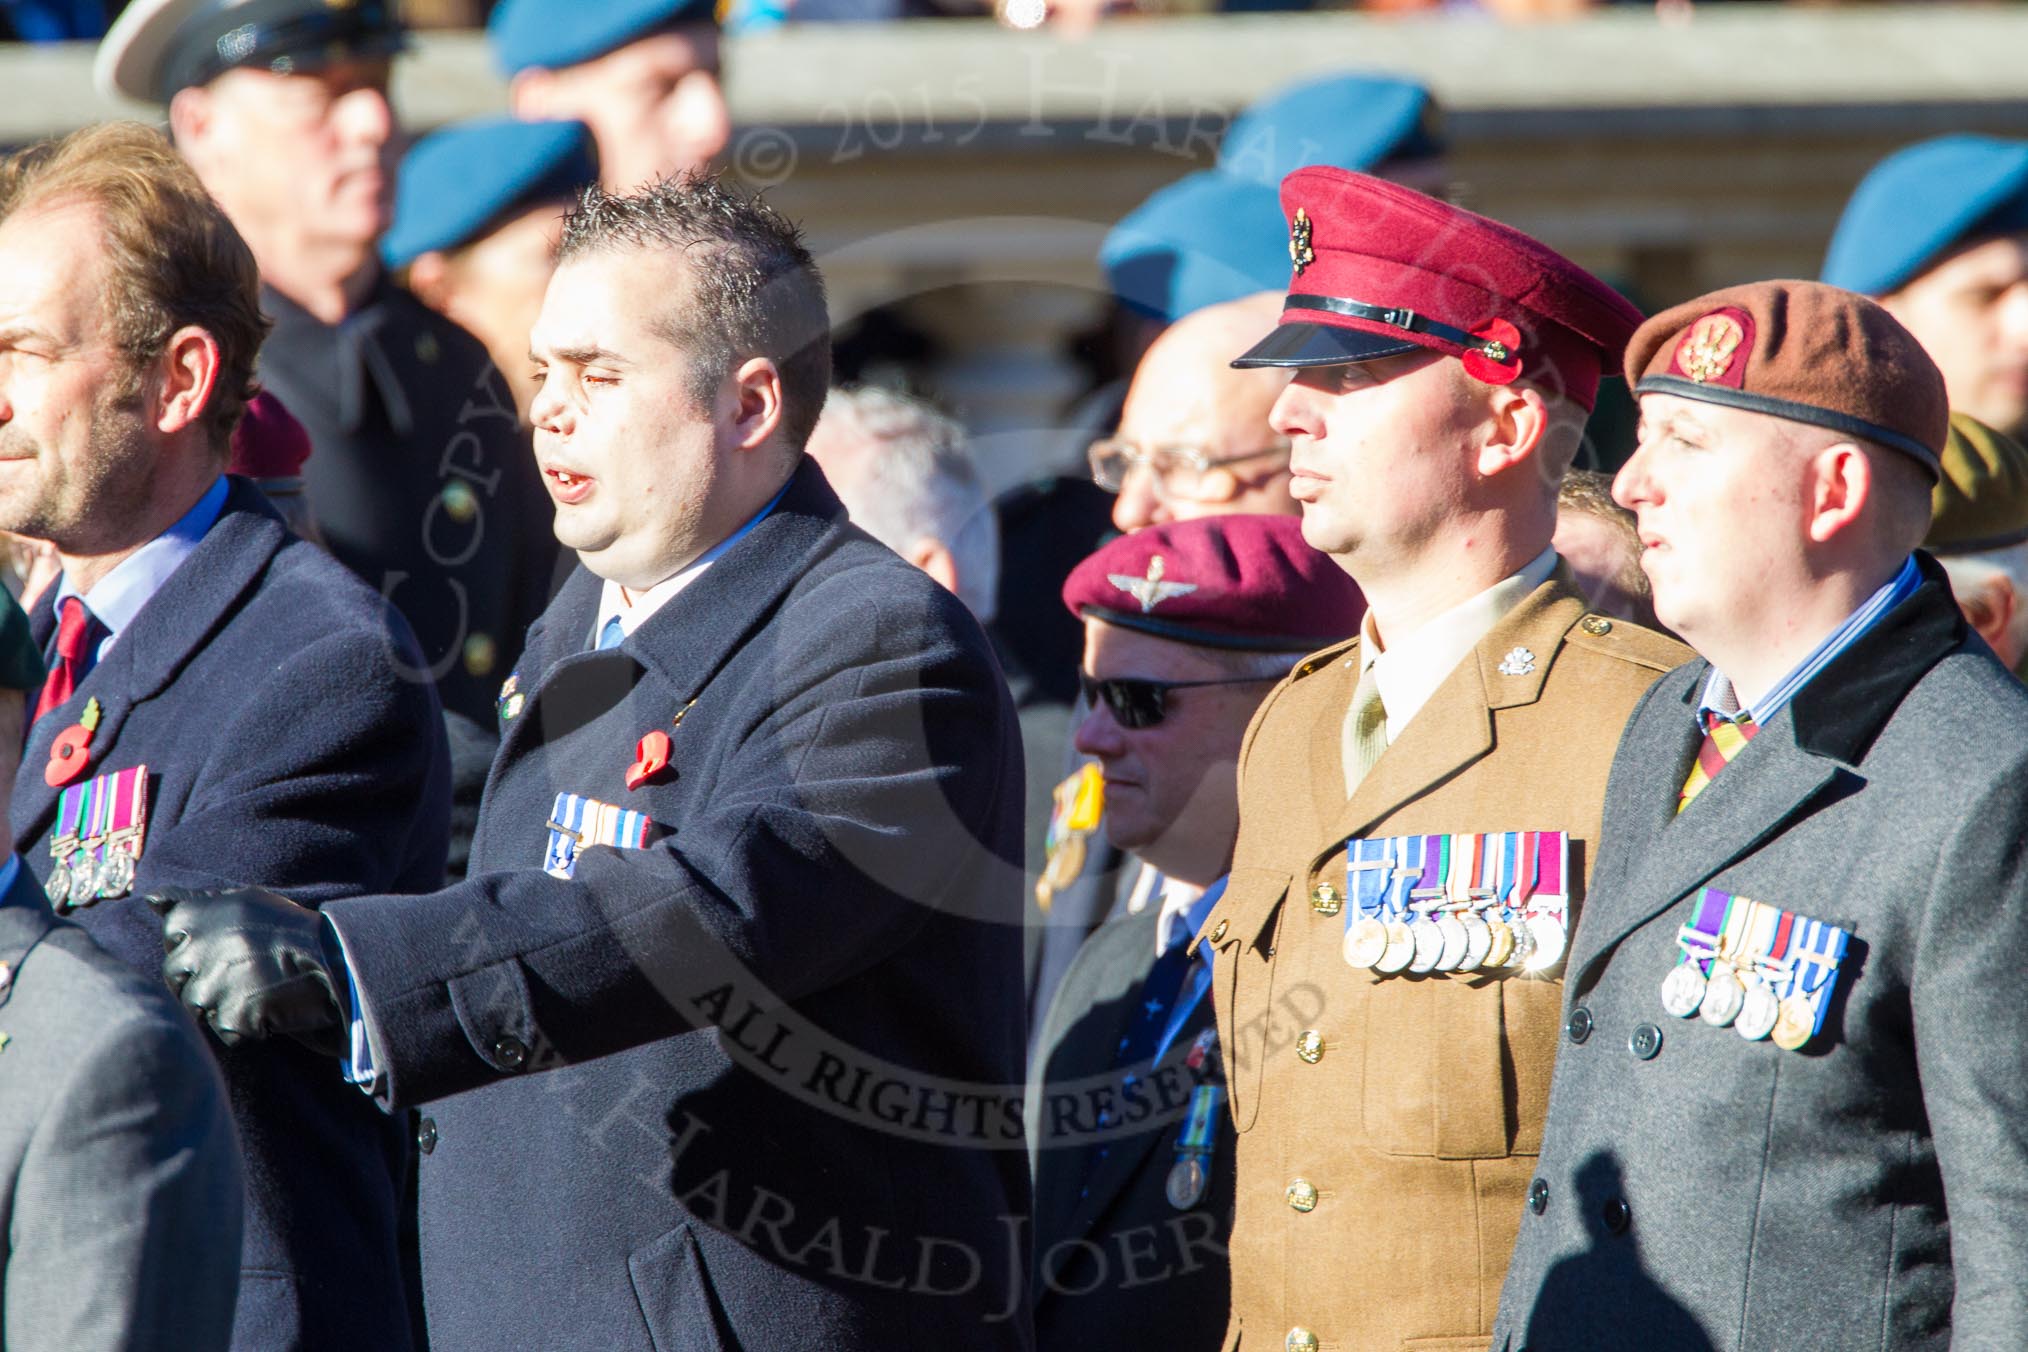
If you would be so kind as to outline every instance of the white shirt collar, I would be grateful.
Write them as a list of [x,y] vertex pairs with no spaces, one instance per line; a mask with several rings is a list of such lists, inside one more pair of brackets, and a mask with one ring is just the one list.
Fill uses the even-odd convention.
[[1377,647],[1371,611],[1361,621],[1360,676],[1371,667],[1386,714],[1386,736],[1390,745],[1473,648],[1512,610],[1553,575],[1559,558],[1553,548],[1546,549],[1515,574],[1428,620],[1406,635],[1394,635],[1384,652]]
[[756,514],[723,540],[703,553],[675,574],[645,591],[629,597],[621,586],[610,579],[603,581],[599,611],[591,632],[591,642],[595,645],[608,622],[617,616],[620,622],[622,634],[630,637],[640,625],[692,583],[771,512],[788,490],[786,483]]
[[[222,474],[188,511],[170,527],[122,561],[93,587],[84,598],[90,611],[109,632],[101,642],[94,660],[103,658],[124,631],[197,546],[221,516],[229,484]],[[79,594],[67,572],[60,577],[55,600],[59,608],[66,597]]]
[[1222,877],[1203,888],[1174,879],[1164,878],[1160,914],[1157,924],[1157,956],[1179,943],[1188,942],[1198,932],[1224,890],[1226,879]]

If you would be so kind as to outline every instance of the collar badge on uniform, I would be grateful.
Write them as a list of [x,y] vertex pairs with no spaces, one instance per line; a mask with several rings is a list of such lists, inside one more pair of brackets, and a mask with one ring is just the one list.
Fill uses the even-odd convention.
[[44,888],[55,911],[63,913],[129,894],[146,837],[148,771],[144,764],[66,788],[58,799],[56,825],[49,845],[53,864]]
[[1108,580],[1117,588],[1129,594],[1140,604],[1142,613],[1149,613],[1163,601],[1194,592],[1198,589],[1196,584],[1165,581],[1165,562],[1163,556],[1155,555],[1150,559],[1145,577],[1122,574],[1108,574]]
[[1788,1050],[1800,1049],[1821,1031],[1850,936],[1844,929],[1709,887],[1702,892],[1693,919],[1678,931],[1679,959],[1661,985],[1663,1007],[1670,1015],[1685,1019],[1696,1016],[1715,1027],[1730,1027],[1749,1042],[1767,1039]]
[[101,720],[101,707],[94,696],[87,703],[78,723],[60,732],[52,743],[49,760],[44,771],[45,784],[53,788],[61,788],[71,784],[83,774],[90,761],[90,742]]
[[1688,378],[1697,383],[1707,383],[1725,376],[1731,366],[1734,354],[1744,339],[1744,330],[1737,320],[1722,312],[1708,315],[1698,320],[1681,340],[1676,357],[1677,364]]
[[1498,665],[1497,670],[1500,674],[1507,676],[1523,676],[1532,673],[1536,668],[1536,657],[1527,647],[1515,647],[1506,653]]
[[1312,243],[1312,224],[1304,208],[1298,207],[1291,223],[1289,250],[1295,273],[1299,276],[1315,259]]

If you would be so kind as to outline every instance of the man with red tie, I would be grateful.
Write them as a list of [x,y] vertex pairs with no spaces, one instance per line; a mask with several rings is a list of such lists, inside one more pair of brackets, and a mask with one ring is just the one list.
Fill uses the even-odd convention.
[[[151,980],[161,970],[161,924],[138,897],[148,889],[257,877],[314,903],[357,891],[414,892],[441,880],[447,829],[447,768],[441,712],[432,686],[402,674],[420,669],[411,635],[371,589],[290,531],[252,483],[224,472],[264,333],[254,260],[238,233],[161,135],[131,123],[95,127],[0,164],[0,528],[53,544],[62,572],[31,614],[50,672],[35,704],[9,814],[19,852],[58,910]],[[227,1048],[213,1040],[249,1167],[234,1348],[407,1349],[411,1335],[396,1237],[405,1143],[396,1123],[331,1075],[326,1060],[289,1041]]]

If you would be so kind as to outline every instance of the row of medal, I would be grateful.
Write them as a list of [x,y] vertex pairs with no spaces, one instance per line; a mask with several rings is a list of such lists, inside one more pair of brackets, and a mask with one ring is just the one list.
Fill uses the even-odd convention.
[[1342,952],[1348,965],[1385,974],[1445,972],[1545,973],[1555,968],[1566,952],[1569,925],[1568,836],[1564,832],[1516,832],[1353,839],[1347,842],[1347,908]]
[[[1225,1093],[1220,1083],[1200,1082],[1194,1087],[1183,1124],[1179,1129],[1173,1163],[1165,1181],[1165,1197],[1176,1210],[1187,1210],[1197,1205],[1206,1195],[1215,1145],[1217,1124]],[[1201,1077],[1211,1074],[1207,1064],[1216,1047],[1216,1028],[1207,1028],[1198,1036],[1185,1059],[1186,1067]]]
[[1673,1016],[1686,1019],[1695,1016],[1716,1027],[1730,1027],[1747,1040],[1770,1039],[1785,1049],[1799,1049],[1821,1030],[1850,936],[1844,930],[1765,903],[1707,888],[1701,896],[1694,919],[1678,931],[1679,959],[1662,984],[1663,1007]]
[[54,908],[61,913],[126,895],[132,887],[146,832],[148,776],[146,766],[138,766],[67,787],[58,799],[56,826],[50,844],[52,867],[44,888]]
[[645,848],[651,820],[643,813],[618,807],[575,794],[558,793],[552,812],[543,869],[553,876],[566,879],[573,877],[579,851],[586,847],[602,845],[623,849]]

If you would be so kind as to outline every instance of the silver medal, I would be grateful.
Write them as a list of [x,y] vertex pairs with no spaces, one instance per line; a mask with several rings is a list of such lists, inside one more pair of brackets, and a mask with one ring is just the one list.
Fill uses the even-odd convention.
[[67,860],[58,862],[53,866],[45,885],[45,892],[54,909],[60,913],[69,910],[73,881],[73,872]]
[[134,882],[135,870],[133,858],[123,850],[110,849],[101,861],[96,872],[96,885],[98,896],[104,900],[125,896]]
[[1772,1033],[1780,1016],[1780,1001],[1769,984],[1763,980],[1755,980],[1746,991],[1733,1027],[1741,1036],[1750,1040],[1764,1039]]
[[1567,935],[1564,923],[1551,915],[1542,914],[1529,917],[1525,923],[1532,942],[1532,950],[1525,964],[1527,971],[1540,973],[1553,969],[1561,960],[1567,947]]
[[1708,979],[1699,1014],[1704,1021],[1716,1027],[1727,1027],[1736,1019],[1744,1002],[1745,992],[1738,978],[1728,967],[1717,967]]
[[1676,964],[1665,979],[1661,986],[1662,1003],[1666,1012],[1678,1018],[1690,1018],[1699,1012],[1705,993],[1706,982],[1694,962]]
[[1444,914],[1436,923],[1442,939],[1442,945],[1436,964],[1437,971],[1456,971],[1463,965],[1469,942],[1469,937],[1464,925],[1454,914]]
[[1493,938],[1490,926],[1477,914],[1468,914],[1459,921],[1467,934],[1466,952],[1459,970],[1476,971],[1483,965],[1492,947]]
[[1437,960],[1441,955],[1444,943],[1442,932],[1434,922],[1425,918],[1415,922],[1412,926],[1414,947],[1409,969],[1412,973],[1425,974],[1435,969]]
[[1208,1179],[1201,1157],[1193,1153],[1178,1158],[1167,1175],[1165,1193],[1170,1205],[1179,1210],[1187,1210],[1201,1201],[1205,1193]]

